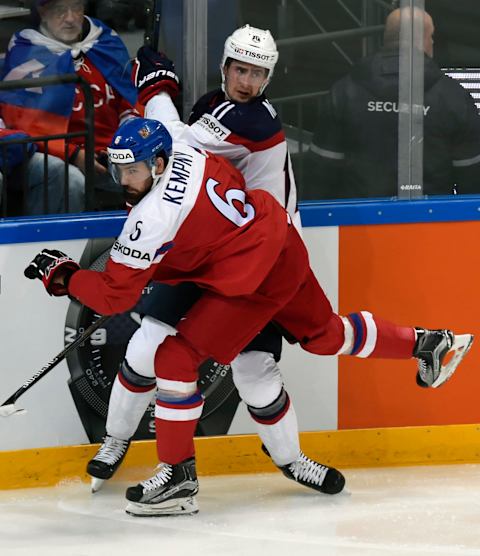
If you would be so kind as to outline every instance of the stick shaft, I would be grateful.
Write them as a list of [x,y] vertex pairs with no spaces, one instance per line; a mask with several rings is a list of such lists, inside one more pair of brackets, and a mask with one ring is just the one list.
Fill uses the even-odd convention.
[[80,335],[71,343],[67,346],[49,362],[24,383],[20,388],[5,401],[2,405],[3,406],[12,404],[31,387],[47,374],[55,367],[72,351],[87,340],[91,335],[107,321],[111,317],[108,315],[104,315],[92,324]]

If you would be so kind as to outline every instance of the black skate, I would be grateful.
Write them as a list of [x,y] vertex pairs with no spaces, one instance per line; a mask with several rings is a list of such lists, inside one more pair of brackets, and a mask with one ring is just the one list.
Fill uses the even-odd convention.
[[[323,465],[314,461],[309,458],[300,450],[298,458],[293,462],[284,466],[277,466],[286,477],[302,485],[327,494],[337,494],[343,490],[345,483],[345,479],[341,472],[334,468]],[[262,444],[262,449],[267,456],[271,457],[266,447]]]
[[107,434],[104,439],[103,443],[100,447],[94,458],[90,460],[87,466],[87,473],[92,476],[92,482],[91,484],[92,492],[96,492],[100,489],[104,482],[112,477],[122,462],[126,454],[130,444],[130,440],[126,440],[118,439]]
[[195,497],[199,488],[195,466],[195,458],[190,458],[178,464],[172,465],[164,463],[160,464],[160,470],[155,476],[133,487],[129,487],[126,492],[126,497],[129,502],[126,508],[127,513],[134,516],[164,516],[184,514],[188,515],[198,513],[198,505]]
[[[416,377],[416,381],[419,386],[426,388],[430,387],[437,388],[447,381],[453,374],[458,366],[469,350],[473,342],[473,335],[469,334],[455,336],[450,330],[432,330],[416,328],[417,338],[413,354],[418,360],[418,369]],[[450,351],[454,352],[450,360],[444,365],[442,365],[446,355]]]

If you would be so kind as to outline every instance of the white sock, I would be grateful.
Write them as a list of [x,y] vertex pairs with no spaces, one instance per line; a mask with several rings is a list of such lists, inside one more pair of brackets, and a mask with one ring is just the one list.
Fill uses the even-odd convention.
[[133,392],[122,385],[117,374],[110,396],[108,413],[106,425],[106,433],[120,439],[127,440],[131,438],[136,431],[143,416],[148,406],[154,395],[156,389],[155,384],[150,391],[144,392]]

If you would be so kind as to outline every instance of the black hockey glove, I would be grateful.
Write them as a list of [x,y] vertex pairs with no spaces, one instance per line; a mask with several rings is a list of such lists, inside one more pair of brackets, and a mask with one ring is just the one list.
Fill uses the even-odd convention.
[[173,62],[162,53],[159,53],[147,46],[143,46],[137,51],[137,56],[133,64],[132,79],[138,91],[138,100],[140,104],[144,105],[153,97],[161,92],[167,92],[174,101],[180,91],[179,79],[175,72],[175,67]]
[[[24,275],[30,279],[40,279],[49,294],[55,296],[62,296],[68,294],[68,283],[72,275],[80,268],[78,264],[64,253],[58,250],[44,249],[41,253],[37,254],[25,270]],[[63,278],[63,283],[54,283],[54,278]]]

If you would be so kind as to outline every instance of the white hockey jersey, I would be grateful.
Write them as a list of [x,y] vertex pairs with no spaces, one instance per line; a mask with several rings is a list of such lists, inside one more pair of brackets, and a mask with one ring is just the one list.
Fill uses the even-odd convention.
[[247,103],[234,102],[226,98],[224,92],[219,89],[206,94],[197,101],[190,116],[188,126],[181,122],[170,98],[167,93],[160,93],[146,104],[145,117],[162,121],[166,126],[174,138],[222,156],[228,159],[242,172],[248,189],[263,189],[272,194],[289,213],[299,231],[301,227],[297,204],[297,194],[295,180],[284,131],[277,113],[264,94]]

